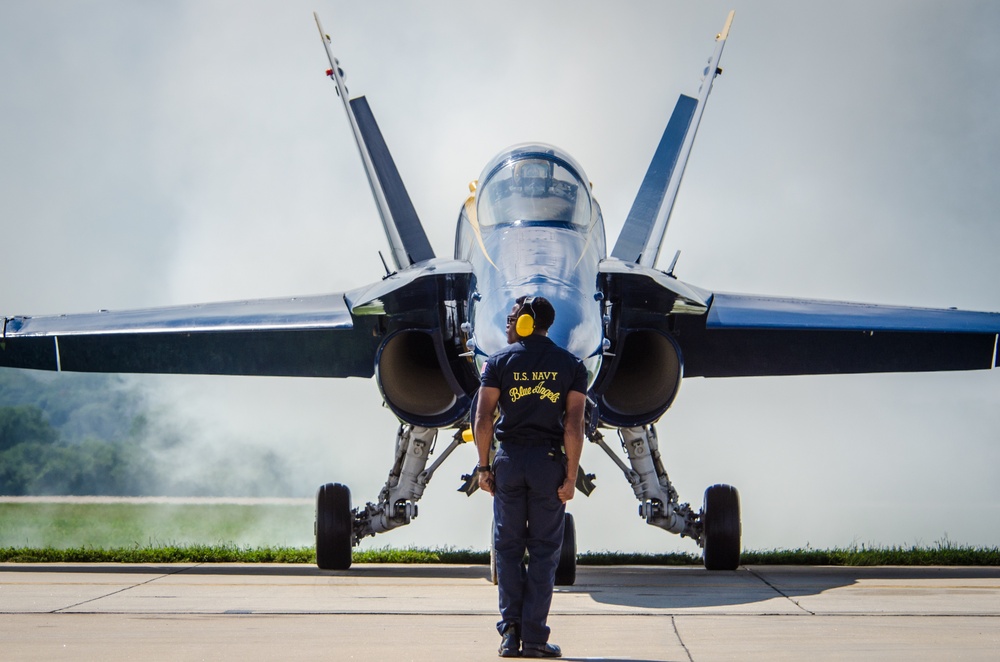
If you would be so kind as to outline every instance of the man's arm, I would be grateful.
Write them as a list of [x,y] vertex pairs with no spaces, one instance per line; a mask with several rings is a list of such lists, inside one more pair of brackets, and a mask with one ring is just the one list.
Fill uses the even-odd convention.
[[[492,445],[494,433],[493,426],[494,416],[499,400],[500,388],[481,386],[478,393],[476,411],[474,423],[474,439],[477,447],[479,458],[479,466],[488,466],[490,462],[490,452]],[[478,472],[480,488],[492,495],[494,491],[493,476],[491,472]]]
[[567,474],[564,483],[558,490],[559,499],[564,503],[572,499],[575,494],[575,488],[580,459],[582,453],[584,430],[584,417],[586,405],[586,394],[578,391],[570,391],[567,396],[564,423],[564,448],[567,460]]

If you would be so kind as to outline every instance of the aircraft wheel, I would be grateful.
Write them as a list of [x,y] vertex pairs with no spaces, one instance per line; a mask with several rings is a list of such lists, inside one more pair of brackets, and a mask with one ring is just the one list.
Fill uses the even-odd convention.
[[320,487],[317,497],[316,520],[315,530],[316,536],[316,554],[318,567],[325,570],[345,570],[351,567],[352,559],[353,525],[350,491],[347,486],[337,483],[329,483]]
[[719,484],[706,489],[702,514],[704,551],[704,564],[707,570],[736,570],[740,564],[741,532],[739,494],[734,486]]
[[577,552],[574,520],[572,514],[565,512],[565,521],[564,534],[560,557],[555,576],[555,586],[572,586],[575,582],[576,574]]

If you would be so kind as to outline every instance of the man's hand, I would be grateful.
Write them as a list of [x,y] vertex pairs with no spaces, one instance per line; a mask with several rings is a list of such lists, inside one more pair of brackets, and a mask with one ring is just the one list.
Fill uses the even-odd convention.
[[558,496],[564,504],[573,498],[575,494],[575,489],[583,443],[584,429],[583,419],[586,407],[586,395],[578,391],[570,391],[567,396],[564,423],[564,434],[563,445],[566,456],[566,477],[563,483],[558,489]]
[[575,483],[576,476],[575,474],[571,477],[567,476],[563,484],[557,489],[558,496],[562,503],[566,503],[575,497]]
[[[473,429],[475,442],[479,457],[479,466],[489,466],[489,459],[494,437],[493,422],[494,414],[498,405],[500,394],[500,388],[481,386],[478,395]],[[479,487],[490,495],[494,495],[495,489],[494,476],[492,471],[479,472]]]
[[494,479],[492,471],[479,472],[479,488],[491,495],[494,495],[495,489]]

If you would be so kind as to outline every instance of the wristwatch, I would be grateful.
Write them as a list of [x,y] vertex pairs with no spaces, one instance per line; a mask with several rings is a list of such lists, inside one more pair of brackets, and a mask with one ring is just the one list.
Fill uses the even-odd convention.
[[487,465],[479,465],[476,467],[476,471],[481,473],[482,472],[488,472],[492,471],[492,470],[491,466]]

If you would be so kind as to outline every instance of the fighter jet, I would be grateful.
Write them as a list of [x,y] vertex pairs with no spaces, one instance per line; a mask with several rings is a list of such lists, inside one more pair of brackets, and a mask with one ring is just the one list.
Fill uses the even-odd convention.
[[[704,70],[697,94],[679,96],[619,237],[608,255],[602,212],[583,167],[565,151],[549,144],[527,143],[505,148],[487,163],[459,209],[452,257],[436,256],[364,95],[350,98],[343,70],[317,17],[316,21],[329,63],[328,72],[352,130],[389,245],[385,277],[378,282],[327,295],[43,317],[3,316],[0,366],[56,371],[374,378],[386,406],[399,421],[393,464],[381,493],[363,507],[353,507],[350,489],[342,483],[323,484],[317,494],[316,529],[317,564],[324,569],[347,569],[359,540],[411,523],[428,482],[456,448],[470,440],[470,419],[483,360],[506,344],[505,320],[513,301],[521,295],[547,297],[558,313],[548,336],[584,361],[589,381],[586,437],[613,460],[634,492],[646,523],[693,540],[703,549],[705,567],[716,571],[737,568],[741,551],[740,499],[734,486],[708,486],[700,508],[681,501],[660,457],[655,424],[671,406],[683,379],[695,378],[992,369],[996,365],[1000,314],[711,292],[675,278],[673,262],[665,271],[655,268],[693,144],[715,80],[734,15],[729,14]],[[575,573],[575,528],[569,514],[558,581],[571,584]],[[595,484],[582,469],[577,478],[580,491],[589,496]],[[430,461],[440,433],[451,436],[451,442]],[[472,494],[476,481],[464,474],[461,489]],[[611,434],[619,436],[621,452],[605,441]]]

